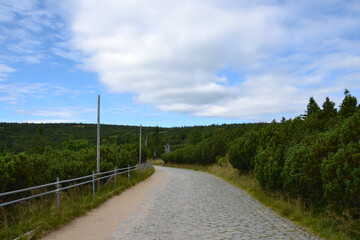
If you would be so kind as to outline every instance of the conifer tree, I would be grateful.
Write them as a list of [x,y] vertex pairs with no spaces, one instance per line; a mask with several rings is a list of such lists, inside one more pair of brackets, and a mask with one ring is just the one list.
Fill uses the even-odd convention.
[[322,106],[323,108],[323,110],[322,110],[324,118],[330,118],[335,117],[337,113],[337,109],[335,107],[335,103],[331,101],[330,101],[329,97],[326,97],[326,99]]
[[281,123],[285,123],[286,122],[286,118],[283,116],[281,120]]
[[321,109],[320,108],[316,102],[313,97],[310,97],[309,102],[307,106],[306,116],[305,114],[306,118],[307,117],[309,116],[317,113],[320,112]]
[[356,97],[352,96],[347,88],[346,90],[345,88],[344,94],[345,96],[340,106],[339,115],[345,118],[347,118],[353,115],[357,108],[357,101]]

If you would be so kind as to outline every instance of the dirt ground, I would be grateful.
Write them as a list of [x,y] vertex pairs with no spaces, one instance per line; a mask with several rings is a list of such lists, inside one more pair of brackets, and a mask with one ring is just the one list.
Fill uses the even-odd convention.
[[147,196],[162,180],[165,174],[162,170],[156,170],[154,174],[146,180],[127,190],[117,196],[115,196],[104,203],[97,208],[92,210],[84,216],[75,219],[65,226],[45,236],[42,240],[67,240],[71,239],[82,240],[98,240],[105,239],[111,235],[128,217]]

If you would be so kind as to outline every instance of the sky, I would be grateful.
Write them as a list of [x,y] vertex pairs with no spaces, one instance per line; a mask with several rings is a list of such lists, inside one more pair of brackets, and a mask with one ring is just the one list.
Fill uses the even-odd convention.
[[97,96],[101,94],[101,124],[157,126],[169,127],[234,123],[269,122],[274,119],[293,118],[305,112],[309,99],[312,95],[321,107],[327,96],[339,106],[343,98],[346,87],[353,96],[360,97],[360,1],[326,0],[280,1],[272,0],[112,0],[44,0],[25,0],[21,1],[0,0],[0,122],[14,122],[55,123],[60,122],[97,123]]

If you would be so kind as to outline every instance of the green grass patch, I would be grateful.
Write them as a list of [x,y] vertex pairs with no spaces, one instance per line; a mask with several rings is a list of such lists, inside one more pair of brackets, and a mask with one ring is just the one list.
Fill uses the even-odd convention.
[[157,158],[156,159],[152,159],[148,160],[151,161],[153,165],[158,165],[159,166],[164,165],[164,161],[161,159]]
[[113,179],[105,186],[99,188],[96,183],[96,194],[94,200],[92,193],[92,183],[86,186],[69,189],[60,193],[60,212],[58,212],[56,202],[56,195],[52,194],[35,199],[24,201],[17,204],[6,206],[0,209],[0,239],[13,239],[35,229],[34,239],[39,238],[56,229],[68,223],[75,218],[85,214],[92,209],[97,207],[104,202],[113,196],[118,194],[144,180],[154,173],[153,167],[149,172],[140,172],[138,182],[136,171],[132,172],[129,182],[127,178],[127,174],[117,176],[117,188]]
[[247,192],[266,206],[272,209],[280,215],[289,219],[313,233],[322,238],[333,240],[337,240],[360,239],[360,219],[353,219],[350,215],[345,213],[341,215],[330,211],[319,212],[310,207],[305,206],[301,199],[292,199],[280,193],[271,192],[263,190],[255,177],[253,173],[241,173],[230,165],[226,159],[219,159],[218,164],[208,165],[210,166],[178,164],[165,164],[159,161],[156,164],[172,167],[188,169],[206,172],[221,178],[233,185]]

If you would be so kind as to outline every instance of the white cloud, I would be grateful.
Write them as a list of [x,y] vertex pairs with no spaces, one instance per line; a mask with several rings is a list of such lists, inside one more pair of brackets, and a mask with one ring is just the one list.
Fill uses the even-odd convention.
[[[79,59],[78,52],[82,54],[81,64],[84,69],[98,73],[101,82],[107,86],[111,91],[121,93],[130,92],[135,94],[134,101],[138,103],[154,104],[156,108],[165,111],[182,112],[197,116],[237,118],[259,120],[275,114],[303,112],[309,97],[313,95],[320,98],[332,93],[342,91],[344,86],[338,82],[343,81],[350,87],[360,88],[354,78],[360,71],[359,61],[360,55],[359,48],[360,42],[355,33],[360,31],[360,20],[350,5],[359,6],[354,2],[343,3],[338,1],[313,3],[313,1],[278,3],[274,1],[226,1],[208,0],[189,1],[143,0],[125,1],[105,0],[100,3],[94,0],[84,0],[76,2],[69,1],[64,15],[70,25],[72,36],[68,42],[69,48],[78,54],[68,56]],[[241,81],[216,76],[218,72],[229,67],[242,73],[245,80]],[[333,75],[333,71],[339,71],[341,76]],[[61,55],[66,56],[64,52],[58,51]],[[336,11],[340,6],[342,11]]]
[[[30,120],[25,122],[45,122],[49,123],[56,122],[79,122],[83,121],[82,117],[81,117],[83,114],[96,112],[98,110],[94,109],[80,106],[73,107],[75,106],[71,106],[67,107],[51,108],[45,109],[29,110],[21,109],[15,110],[14,113],[17,114],[31,116],[36,117],[36,120]],[[41,119],[38,118],[40,117]]]
[[14,72],[16,70],[6,65],[0,63],[0,82],[5,80],[7,77],[8,73]]
[[44,84],[38,83],[35,83],[31,84],[0,84],[0,92],[3,97],[0,98],[0,101],[5,102],[11,104],[16,104],[22,99],[29,97],[39,98],[43,92],[44,92],[48,89],[46,85]]
[[63,25],[58,24],[58,17],[55,12],[50,8],[44,8],[44,5],[48,4],[38,0],[25,0],[20,3],[16,1],[5,0],[0,2],[0,30],[1,32],[0,43],[2,47],[2,55],[0,61],[9,63],[18,62],[24,62],[32,64],[41,62],[43,60],[49,58],[49,54],[47,50],[47,45],[53,44],[60,36],[55,32],[60,31]]
[[21,102],[30,102],[34,99],[48,99],[50,95],[51,97],[63,96],[68,96],[72,98],[89,93],[93,93],[93,90],[84,90],[72,89],[59,86],[55,86],[47,84],[39,83],[4,83],[0,85],[0,102],[4,102],[13,105],[18,104]]
[[[73,123],[74,121],[73,119],[39,119],[35,120],[28,120],[22,122],[29,123]],[[84,122],[80,120],[81,121],[75,121],[77,122]]]

